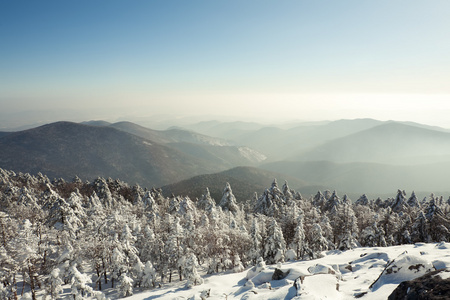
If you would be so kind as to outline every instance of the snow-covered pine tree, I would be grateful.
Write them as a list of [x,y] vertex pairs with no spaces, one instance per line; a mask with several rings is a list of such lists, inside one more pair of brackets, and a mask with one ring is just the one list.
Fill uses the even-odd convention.
[[126,273],[122,273],[119,278],[118,281],[117,290],[119,294],[123,297],[127,297],[133,295],[133,279],[129,277]]
[[156,271],[150,261],[147,261],[144,268],[143,272],[142,283],[142,287],[146,288],[155,287],[156,279]]
[[64,282],[61,279],[59,275],[60,271],[58,268],[56,268],[52,270],[52,271],[48,276],[45,281],[45,294],[44,298],[57,299],[59,294],[63,291],[63,287],[62,286]]
[[392,205],[391,206],[393,212],[399,213],[405,211],[406,207],[406,192],[399,189]]
[[420,208],[420,203],[414,191],[413,190],[410,197],[406,202],[409,207],[413,207]]
[[310,235],[310,239],[309,243],[311,251],[311,252],[313,256],[312,258],[317,258],[322,251],[327,250],[328,250],[329,241],[323,236],[321,226],[317,223],[315,223],[312,227]]
[[278,224],[274,218],[272,218],[271,223],[268,228],[268,233],[267,237],[265,241],[264,256],[265,260],[270,264],[272,264],[280,262],[284,262],[286,249],[286,244],[283,236],[282,231]]
[[262,237],[260,233],[260,230],[257,217],[253,217],[252,224],[250,230],[250,235],[252,242],[251,251],[250,249],[249,257],[253,262],[255,265],[257,258],[261,257],[262,243]]
[[255,205],[254,212],[277,218],[281,215],[280,210],[281,212],[283,206],[286,204],[284,195],[282,191],[278,187],[276,179],[274,179],[270,188],[265,190],[263,194],[259,197]]
[[183,259],[183,273],[186,280],[187,280],[186,285],[187,288],[190,288],[196,285],[199,285],[203,283],[203,279],[200,276],[197,271],[198,263],[197,259],[194,253],[191,252],[186,255]]
[[205,192],[197,202],[197,207],[202,210],[208,211],[212,209],[211,208],[215,206],[215,202],[211,197],[210,192],[208,187],[206,187]]
[[333,192],[326,202],[325,201],[325,205],[323,207],[323,211],[333,216],[336,214],[339,208],[343,203],[337,194],[336,191],[333,191]]
[[446,242],[450,240],[450,220],[446,219],[445,215],[441,209],[436,203],[436,199],[432,193],[428,202],[428,205],[425,209],[425,216],[427,220],[428,238],[429,242],[439,242],[443,241]]
[[227,182],[223,192],[222,198],[219,204],[223,211],[229,211],[233,213],[234,215],[238,210],[239,208],[237,204],[236,199],[232,191],[230,184]]
[[305,215],[301,214],[297,217],[297,224],[295,228],[295,232],[293,241],[291,245],[291,246],[294,250],[296,254],[297,259],[303,259],[305,252],[307,248],[306,239],[306,235],[304,230],[303,221],[304,216]]

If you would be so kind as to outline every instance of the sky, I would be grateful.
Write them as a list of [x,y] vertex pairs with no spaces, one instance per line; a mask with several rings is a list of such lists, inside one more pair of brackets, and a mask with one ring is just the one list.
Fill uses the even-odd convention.
[[0,127],[17,126],[40,121],[98,119],[112,120],[160,115],[217,117],[232,116],[242,120],[266,122],[293,120],[309,121],[367,117],[385,120],[413,121],[450,128],[450,17],[450,0],[351,1],[345,0],[286,1],[246,0],[184,1],[180,0],[130,1],[105,0],[49,1],[0,0]]

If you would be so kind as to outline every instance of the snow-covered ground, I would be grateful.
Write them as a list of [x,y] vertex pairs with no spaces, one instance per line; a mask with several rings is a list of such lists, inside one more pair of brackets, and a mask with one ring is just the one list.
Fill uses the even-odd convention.
[[[450,269],[450,243],[438,243],[430,244],[418,243],[414,245],[405,245],[389,247],[359,248],[342,252],[338,250],[323,252],[324,257],[315,260],[287,262],[281,265],[281,271],[290,273],[282,280],[272,280],[272,275],[277,265],[267,266],[261,271],[249,268],[240,273],[229,273],[204,276],[204,283],[189,289],[185,288],[185,282],[177,282],[170,284],[165,284],[159,288],[135,294],[124,299],[132,300],[149,299],[200,299],[201,291],[210,290],[210,299],[338,299],[351,299],[358,298],[366,300],[373,299],[386,299],[400,282],[413,279],[421,276],[430,270],[439,269]],[[298,292],[294,286],[294,282],[299,277],[303,278]]]

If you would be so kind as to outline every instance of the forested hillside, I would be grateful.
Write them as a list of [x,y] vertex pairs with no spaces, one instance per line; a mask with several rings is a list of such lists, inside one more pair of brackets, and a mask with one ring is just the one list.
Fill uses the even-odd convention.
[[183,281],[187,287],[202,283],[199,269],[212,273],[234,270],[238,271],[261,262],[272,264],[290,259],[310,260],[320,257],[322,251],[333,249],[346,250],[361,246],[378,247],[424,242],[450,241],[450,201],[434,194],[424,199],[417,199],[413,191],[409,197],[400,189],[392,198],[371,200],[363,195],[353,203],[347,196],[328,191],[318,192],[314,197],[305,197],[285,185],[280,185],[275,181],[266,189],[258,192],[254,199],[238,204],[229,184],[224,182],[223,194],[217,205],[207,189],[200,199],[175,196],[164,198],[161,190],[143,188],[137,185],[131,186],[118,180],[99,178],[92,182],[83,182],[76,178],[70,182],[59,180],[50,181],[44,174],[33,176],[0,169],[0,299],[18,299],[18,295],[29,293],[32,299],[45,295],[55,299],[62,290],[62,286],[70,286],[73,297],[93,297],[103,300],[106,296],[115,298],[177,280]]

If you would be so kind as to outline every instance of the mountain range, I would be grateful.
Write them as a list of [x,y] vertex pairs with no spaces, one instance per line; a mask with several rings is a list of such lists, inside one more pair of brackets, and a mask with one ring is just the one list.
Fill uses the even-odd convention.
[[292,124],[288,126],[266,126],[255,123],[238,122],[226,123],[215,121],[192,124],[185,128],[173,127],[166,130],[154,130],[129,122],[110,123],[103,121],[91,121],[82,123],[58,122],[18,132],[0,132],[0,167],[18,172],[43,173],[51,177],[61,177],[69,181],[76,175],[86,180],[93,180],[96,176],[118,178],[131,184],[138,183],[147,187],[163,187],[164,192],[200,197],[207,186],[217,201],[226,182],[230,182],[234,192],[242,200],[248,199],[255,192],[262,193],[275,177],[281,184],[287,179],[291,187],[308,196],[320,189],[338,190],[342,193],[355,194],[369,193],[378,194],[394,193],[399,189],[448,193],[450,188],[446,180],[450,162],[450,132],[445,129],[421,124],[367,119],[357,119],[328,122]]

